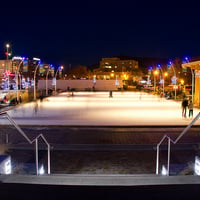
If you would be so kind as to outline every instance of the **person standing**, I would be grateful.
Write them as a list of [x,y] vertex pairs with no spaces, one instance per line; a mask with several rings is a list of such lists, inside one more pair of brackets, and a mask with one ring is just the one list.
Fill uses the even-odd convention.
[[185,117],[186,119],[186,112],[188,105],[188,99],[186,98],[184,98],[182,102],[182,117]]
[[190,101],[188,106],[189,112],[189,118],[190,116],[193,117],[193,105],[192,101]]

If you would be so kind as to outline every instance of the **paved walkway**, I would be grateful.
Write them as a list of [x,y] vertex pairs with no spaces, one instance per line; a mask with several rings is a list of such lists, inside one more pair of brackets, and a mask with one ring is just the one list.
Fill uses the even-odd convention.
[[0,181],[0,182],[5,183],[12,183],[31,184],[35,184],[58,185],[80,185],[85,186],[83,185],[100,186],[136,186],[143,185],[141,186],[148,185],[173,185],[180,184],[178,185],[187,184],[200,184],[200,177],[198,176],[165,176],[163,179],[163,176],[158,176],[150,174],[151,175],[108,175],[110,174],[104,175],[62,175],[54,175],[56,174],[49,176],[33,176],[19,175],[5,176],[1,176]]
[[[52,96],[44,99],[43,102],[38,101],[19,105],[8,112],[19,125],[46,125],[51,126],[51,125],[74,126],[157,126],[184,125],[188,125],[192,119],[182,117],[181,103],[180,101],[168,100],[147,93],[139,92],[113,92],[113,97],[109,99],[109,92],[74,92],[74,96],[70,96],[66,93],[59,94],[58,96]],[[6,119],[1,119],[0,124],[2,125],[11,123]],[[200,109],[194,108],[194,118],[200,111]],[[196,125],[200,125],[200,119],[194,124]]]

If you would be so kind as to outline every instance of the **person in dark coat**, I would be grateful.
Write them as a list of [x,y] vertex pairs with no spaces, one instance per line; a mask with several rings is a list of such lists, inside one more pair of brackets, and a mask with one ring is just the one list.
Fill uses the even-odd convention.
[[188,105],[188,99],[186,98],[184,98],[182,102],[182,117],[185,117],[186,119],[186,113]]
[[188,106],[189,112],[189,118],[192,117],[193,117],[193,103],[194,102],[190,101]]

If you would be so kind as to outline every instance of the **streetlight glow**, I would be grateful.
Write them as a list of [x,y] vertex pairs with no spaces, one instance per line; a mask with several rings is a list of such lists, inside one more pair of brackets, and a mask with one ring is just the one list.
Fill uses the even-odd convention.
[[154,75],[158,75],[159,74],[158,70],[155,70],[154,73]]

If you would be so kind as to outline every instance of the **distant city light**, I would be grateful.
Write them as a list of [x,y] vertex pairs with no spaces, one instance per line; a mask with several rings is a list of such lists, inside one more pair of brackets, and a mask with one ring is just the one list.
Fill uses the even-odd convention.
[[40,58],[33,57],[33,60],[40,61]]
[[11,59],[14,60],[21,60],[24,59],[20,56],[15,56]]

